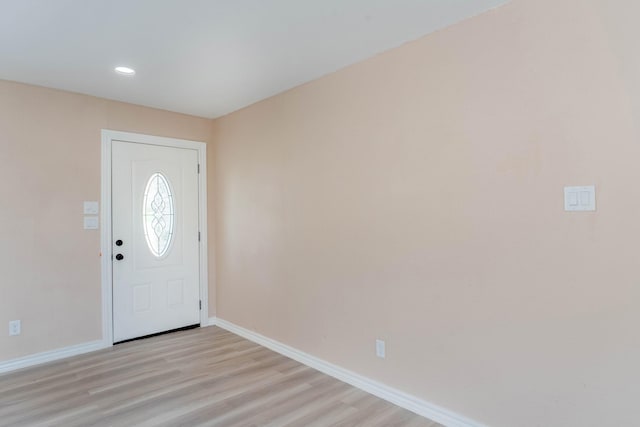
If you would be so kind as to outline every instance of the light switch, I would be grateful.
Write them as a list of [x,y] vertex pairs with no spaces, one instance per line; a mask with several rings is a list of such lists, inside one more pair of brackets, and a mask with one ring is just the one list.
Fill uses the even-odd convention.
[[565,211],[596,211],[596,203],[595,186],[580,186],[578,187],[565,187],[564,189]]
[[98,229],[99,227],[99,217],[97,216],[85,216],[84,219],[84,229],[87,230],[91,230]]
[[96,201],[84,201],[83,212],[86,215],[97,215],[99,212],[99,203]]
[[588,191],[580,191],[580,205],[582,206],[586,206],[590,205],[590,192]]

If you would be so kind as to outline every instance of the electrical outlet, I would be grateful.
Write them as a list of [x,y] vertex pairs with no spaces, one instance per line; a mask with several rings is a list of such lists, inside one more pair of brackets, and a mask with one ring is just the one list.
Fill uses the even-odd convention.
[[384,359],[386,356],[386,345],[384,340],[377,339],[376,342],[376,356]]
[[9,335],[12,336],[20,335],[21,331],[21,321],[19,320],[14,320],[9,322]]

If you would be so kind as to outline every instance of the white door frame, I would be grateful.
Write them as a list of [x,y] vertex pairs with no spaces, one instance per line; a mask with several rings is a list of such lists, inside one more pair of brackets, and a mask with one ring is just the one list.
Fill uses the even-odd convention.
[[200,312],[200,327],[208,326],[208,280],[207,233],[206,146],[205,142],[200,142],[125,132],[102,129],[101,175],[101,272],[102,294],[102,337],[103,345],[108,346],[113,345],[112,252],[112,190],[111,186],[112,178],[112,141],[121,141],[169,147],[193,149],[198,151],[199,175],[199,229],[200,233],[199,286],[202,305]]

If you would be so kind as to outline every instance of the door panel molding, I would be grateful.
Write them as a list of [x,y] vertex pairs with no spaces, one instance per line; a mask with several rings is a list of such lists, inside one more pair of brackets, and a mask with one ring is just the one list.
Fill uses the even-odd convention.
[[199,186],[198,196],[200,241],[199,254],[199,289],[201,302],[200,323],[203,327],[208,325],[208,253],[207,234],[206,144],[202,142],[102,129],[101,164],[101,261],[102,332],[102,341],[104,346],[111,346],[113,342],[112,255],[112,185],[112,141],[121,141],[142,144],[179,148],[186,148],[196,150],[198,154],[199,172],[198,178]]

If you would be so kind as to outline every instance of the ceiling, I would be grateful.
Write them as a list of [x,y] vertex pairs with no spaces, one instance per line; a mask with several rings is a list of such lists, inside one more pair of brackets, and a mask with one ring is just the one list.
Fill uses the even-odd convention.
[[[0,0],[0,78],[76,92],[210,118],[218,117],[439,29],[507,2],[509,0],[54,0]],[[119,76],[112,70],[119,65],[130,66],[138,71],[134,77]]]

